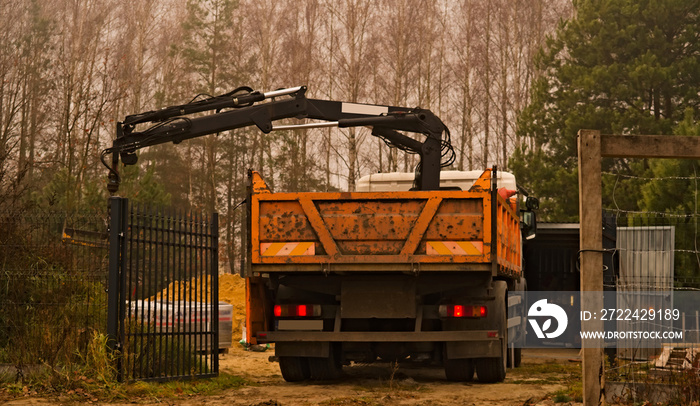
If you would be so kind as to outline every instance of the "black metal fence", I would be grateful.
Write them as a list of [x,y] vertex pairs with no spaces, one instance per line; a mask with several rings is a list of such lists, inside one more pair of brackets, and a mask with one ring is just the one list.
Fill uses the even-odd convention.
[[111,217],[110,234],[110,282],[108,333],[112,339],[111,343],[120,353],[119,380],[164,380],[214,376],[218,374],[218,218],[216,214],[209,217],[162,211],[140,206],[130,206],[127,199],[113,197],[110,202]]
[[81,362],[94,333],[103,332],[106,324],[107,304],[106,282],[107,276],[107,224],[106,213],[72,213],[37,211],[0,212],[0,364],[11,364],[20,375],[40,364],[55,368]]

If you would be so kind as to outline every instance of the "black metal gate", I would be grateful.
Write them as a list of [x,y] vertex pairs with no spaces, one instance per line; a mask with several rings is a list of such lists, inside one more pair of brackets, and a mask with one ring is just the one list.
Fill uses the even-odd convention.
[[218,375],[219,330],[218,322],[218,217],[215,212],[211,217],[169,212],[129,204],[128,199],[113,197],[110,201],[110,246],[108,312],[108,332],[111,346],[117,353],[119,380],[164,380],[209,377]]

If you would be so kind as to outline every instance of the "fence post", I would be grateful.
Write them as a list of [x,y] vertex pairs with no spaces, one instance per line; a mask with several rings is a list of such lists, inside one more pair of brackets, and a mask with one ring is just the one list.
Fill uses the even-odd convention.
[[212,253],[211,262],[212,274],[211,278],[212,282],[212,296],[213,314],[211,326],[214,330],[213,342],[211,347],[214,374],[218,375],[219,367],[219,359],[218,355],[219,349],[219,337],[220,333],[219,328],[219,287],[218,278],[219,274],[218,265],[218,252],[219,246],[218,241],[219,237],[218,226],[218,213],[213,213],[210,226],[211,234],[211,247]]
[[684,342],[688,342],[687,341],[685,338],[687,334],[686,329],[686,316],[685,312],[681,312],[681,330],[684,338]]
[[[585,302],[593,309],[604,309],[603,292],[602,218],[601,144],[600,132],[591,130],[580,130],[578,139],[579,199],[580,231],[580,276],[581,304]],[[600,405],[604,403],[604,369],[602,340],[584,339],[582,343],[582,366],[583,402],[585,406]],[[581,322],[581,331],[604,331],[603,320],[595,319]],[[593,292],[586,295],[584,300],[584,292]]]
[[108,303],[107,326],[108,349],[112,352],[119,350],[118,346],[119,336],[120,292],[121,291],[120,280],[122,245],[126,212],[126,208],[128,205],[128,199],[117,197],[110,197],[109,202],[110,225],[109,236],[109,263],[108,286]]

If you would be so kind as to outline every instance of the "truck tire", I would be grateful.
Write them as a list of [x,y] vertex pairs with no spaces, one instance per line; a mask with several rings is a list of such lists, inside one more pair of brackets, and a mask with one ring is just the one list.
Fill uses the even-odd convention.
[[340,349],[335,346],[331,345],[328,358],[312,357],[308,358],[308,361],[311,379],[319,381],[338,379],[341,376],[342,366],[340,362],[340,357],[337,350]]
[[514,355],[514,363],[511,357],[511,350],[509,347],[507,350],[507,367],[512,368],[510,367],[514,367],[516,368],[520,367],[522,358],[522,348],[515,348],[513,349]]
[[279,358],[280,369],[283,377],[287,382],[298,382],[310,379],[310,370],[308,358],[302,357],[289,357],[285,356]]
[[487,383],[494,383],[504,381],[506,374],[507,350],[507,314],[506,307],[507,287],[505,282],[496,280],[493,284],[496,298],[494,307],[495,313],[496,326],[499,333],[501,346],[500,357],[480,358],[475,361],[475,367],[477,376],[480,382]]
[[447,359],[444,363],[444,367],[447,380],[457,382],[469,382],[473,380],[474,372],[475,371],[474,364],[472,359]]
[[[522,358],[522,346],[525,342],[525,333],[527,326],[526,317],[523,307],[519,307],[517,313],[521,318],[521,324],[518,333],[514,339],[516,339],[516,346],[511,353],[511,347],[508,348],[507,355],[507,368],[516,368],[520,367]],[[523,293],[527,290],[527,284],[524,277],[519,284],[517,284],[515,288],[518,292]],[[514,360],[510,359],[514,352]],[[509,319],[511,316],[509,313],[508,315]],[[512,309],[509,306],[508,310]]]

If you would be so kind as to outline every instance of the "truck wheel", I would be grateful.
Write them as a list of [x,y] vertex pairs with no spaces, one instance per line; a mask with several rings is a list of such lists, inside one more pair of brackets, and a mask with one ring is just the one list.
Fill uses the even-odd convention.
[[468,382],[473,380],[474,372],[474,364],[472,359],[446,359],[444,365],[445,373],[448,380],[458,382]]
[[511,358],[511,350],[509,347],[507,350],[507,365],[509,368],[513,367],[517,368],[520,367],[521,363],[522,355],[522,348],[514,348],[513,353],[514,351],[514,364],[512,359]]
[[505,353],[507,348],[504,341],[501,347],[502,347],[501,356],[492,358],[485,358],[477,359],[475,367],[479,381],[485,383],[495,383],[504,381],[506,374],[506,359],[507,357]]
[[[507,350],[507,367],[510,368],[514,367],[516,368],[520,367],[522,358],[522,346],[525,342],[525,332],[527,327],[526,316],[524,313],[524,308],[522,307],[517,307],[516,314],[521,317],[521,323],[515,337],[513,337],[517,346],[512,352],[509,346]],[[516,288],[516,290],[521,288],[520,293],[525,293],[527,286],[525,279],[522,279],[522,282]],[[509,319],[513,315],[508,314]],[[514,355],[514,361],[510,358]],[[508,312],[512,308],[508,307]]]
[[494,358],[483,358],[476,360],[475,368],[479,381],[485,383],[495,383],[504,381],[506,374],[506,358],[505,354],[506,346],[502,344],[502,356]]
[[307,380],[310,378],[310,371],[308,359],[304,357],[279,357],[279,362],[281,373],[286,382],[297,382]]
[[332,380],[337,379],[341,376],[342,367],[339,354],[337,352],[338,347],[332,346],[330,347],[329,357],[325,358],[313,357],[308,358],[310,374],[311,379],[320,381],[325,380]]
[[477,359],[475,363],[476,374],[480,382],[489,383],[503,382],[506,375],[507,349],[507,324],[506,305],[507,287],[505,282],[497,280],[494,284],[494,289],[496,298],[494,307],[495,313],[494,315],[497,325],[495,326],[498,330],[501,344],[500,356],[494,357]]

